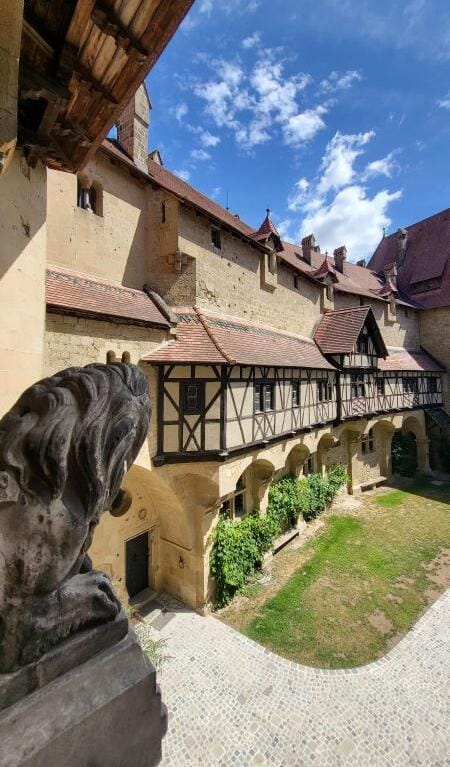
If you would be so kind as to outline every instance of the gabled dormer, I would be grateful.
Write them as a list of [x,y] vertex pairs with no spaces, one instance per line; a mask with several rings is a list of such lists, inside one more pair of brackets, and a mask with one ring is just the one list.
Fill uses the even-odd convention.
[[322,353],[341,369],[360,368],[373,369],[378,367],[378,359],[386,357],[388,353],[371,307],[365,306],[353,308],[327,312],[316,329],[314,339]]
[[272,291],[276,288],[277,282],[277,254],[283,250],[283,245],[279,233],[270,218],[270,210],[266,209],[266,217],[260,228],[252,236],[255,240],[267,248],[267,253],[262,256],[261,281],[261,287]]

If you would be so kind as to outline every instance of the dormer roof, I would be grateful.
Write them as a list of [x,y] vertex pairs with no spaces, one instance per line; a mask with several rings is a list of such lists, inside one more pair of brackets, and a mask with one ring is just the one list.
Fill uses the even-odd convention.
[[379,357],[386,357],[388,353],[379,328],[371,307],[367,306],[353,308],[330,311],[325,314],[315,332],[314,339],[322,353],[326,355],[350,354],[355,350],[358,339],[363,328],[366,324]]

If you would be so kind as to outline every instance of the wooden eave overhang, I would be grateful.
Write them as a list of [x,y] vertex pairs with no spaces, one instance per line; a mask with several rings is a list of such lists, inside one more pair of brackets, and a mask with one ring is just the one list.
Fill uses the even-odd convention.
[[90,160],[134,93],[157,60],[195,0],[128,0],[122,3],[115,0],[60,0],[44,3],[40,0],[27,0],[25,5],[19,78],[19,117],[18,144],[24,148],[32,165],[40,158],[52,167],[70,171],[80,170]]

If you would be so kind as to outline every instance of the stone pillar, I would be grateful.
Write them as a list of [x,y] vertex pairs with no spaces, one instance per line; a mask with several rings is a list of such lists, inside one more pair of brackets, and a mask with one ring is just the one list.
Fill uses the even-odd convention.
[[17,138],[17,117],[19,61],[21,40],[23,9],[23,0],[16,0],[12,2],[8,0],[0,0],[0,16],[1,20],[0,27],[0,174],[5,173],[13,157]]
[[432,473],[429,461],[429,440],[426,438],[422,439],[416,439],[417,453],[417,457],[418,471],[426,475],[430,475]]
[[391,433],[385,432],[379,436],[380,444],[380,467],[381,475],[389,479],[392,477],[392,456],[391,449],[394,432]]
[[347,472],[349,478],[347,488],[349,494],[353,494],[355,485],[357,484],[357,477],[356,462],[360,440],[360,436],[353,433],[348,435],[347,440],[347,449],[348,461]]

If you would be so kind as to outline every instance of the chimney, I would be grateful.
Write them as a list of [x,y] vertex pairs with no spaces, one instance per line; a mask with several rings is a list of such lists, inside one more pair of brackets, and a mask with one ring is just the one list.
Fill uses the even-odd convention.
[[142,170],[147,171],[148,141],[148,133],[150,118],[151,105],[144,82],[136,92],[117,121],[117,139],[119,143],[123,148],[131,157],[137,166]]
[[302,247],[303,258],[307,263],[311,265],[312,261],[312,252],[320,252],[320,248],[315,243],[315,239],[314,234],[312,234],[303,238],[301,243]]
[[366,261],[364,257],[356,262],[356,265],[361,267],[364,268],[366,267]]
[[407,230],[403,228],[399,228],[397,232],[397,262],[398,266],[403,266],[406,254],[407,245],[408,237]]
[[343,274],[344,272],[344,263],[346,259],[347,255],[347,250],[345,245],[339,247],[334,250],[334,263],[336,270]]

